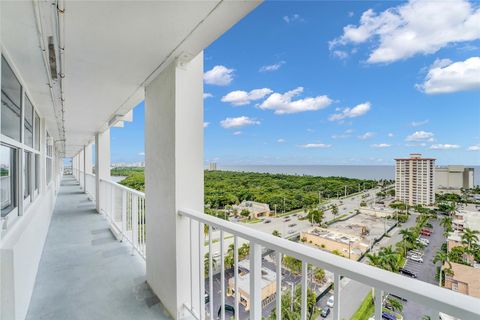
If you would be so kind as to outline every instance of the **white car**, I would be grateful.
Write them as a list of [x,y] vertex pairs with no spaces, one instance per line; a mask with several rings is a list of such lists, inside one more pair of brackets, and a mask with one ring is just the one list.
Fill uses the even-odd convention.
[[428,239],[424,238],[419,238],[419,241],[423,242],[427,244],[429,244],[430,243]]
[[334,306],[334,296],[330,296],[327,302],[327,306],[331,308],[335,307]]
[[409,256],[408,258],[413,261],[421,263],[423,263],[423,258],[419,256],[415,255],[411,255],[413,256]]

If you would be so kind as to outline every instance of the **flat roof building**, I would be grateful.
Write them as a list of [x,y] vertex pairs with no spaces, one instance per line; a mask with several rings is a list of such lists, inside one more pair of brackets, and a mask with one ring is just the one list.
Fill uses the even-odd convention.
[[395,172],[395,196],[396,200],[401,201],[409,205],[432,205],[435,201],[435,190],[434,186],[435,170],[435,158],[422,158],[420,153],[412,153],[409,158],[401,158],[395,159],[396,163]]
[[[480,298],[480,268],[470,266],[451,262],[451,266],[452,274],[446,274],[444,287],[451,290],[475,297]],[[447,263],[444,268],[448,268],[450,267]]]
[[242,210],[248,210],[250,213],[250,218],[253,219],[257,219],[257,218],[270,215],[270,209],[268,204],[252,201],[243,200],[239,205],[235,205],[234,204],[233,209],[238,211],[239,214]]
[[447,165],[449,166],[435,167],[435,188],[436,192],[444,193],[459,192],[463,188],[474,188],[474,168],[468,167],[461,165]]

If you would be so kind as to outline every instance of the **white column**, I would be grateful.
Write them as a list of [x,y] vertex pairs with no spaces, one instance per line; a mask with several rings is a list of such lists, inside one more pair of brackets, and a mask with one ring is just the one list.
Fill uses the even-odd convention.
[[84,177],[84,153],[83,148],[82,148],[78,155],[79,169],[79,176],[78,181],[79,179],[80,186],[84,191],[85,189],[84,182],[85,184]]
[[89,144],[84,147],[85,161],[85,172],[91,174],[93,173],[92,168],[92,144]]
[[[198,260],[198,228],[194,222],[190,234],[189,219],[177,216],[177,209],[188,208],[203,212],[203,52],[187,63],[173,62],[154,80],[146,87],[145,120],[145,181],[147,217],[147,234],[146,259],[147,281],[173,317],[177,319],[181,317],[184,310],[183,306],[193,301],[193,308],[198,310],[198,289],[191,292],[190,288],[199,288],[198,263],[190,269],[190,256],[194,262]],[[193,241],[192,252],[190,252],[190,241]],[[194,276],[190,278],[191,270]]]
[[110,130],[108,129],[101,133],[96,133],[95,137],[96,159],[96,208],[98,213],[100,214],[103,203],[102,201],[108,201],[108,199],[104,199],[100,185],[100,180],[102,179],[106,180],[110,179]]

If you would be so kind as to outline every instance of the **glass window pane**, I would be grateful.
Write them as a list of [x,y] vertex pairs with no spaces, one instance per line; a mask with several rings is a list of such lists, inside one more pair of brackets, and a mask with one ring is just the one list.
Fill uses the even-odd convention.
[[46,160],[46,168],[47,180],[47,184],[51,181],[52,171],[52,159],[48,158]]
[[24,143],[29,146],[33,148],[33,106],[28,97],[25,99],[24,112]]
[[20,142],[21,128],[21,86],[10,67],[2,56],[1,63],[1,133]]
[[29,195],[30,197],[31,176],[30,174],[31,170],[31,161],[31,153],[29,152],[24,152],[24,167],[23,176],[24,192],[24,196],[25,200]]
[[0,145],[0,190],[1,212],[1,217],[5,217],[9,213],[16,207],[15,199],[16,173],[16,150],[12,148],[6,146]]
[[40,155],[36,154],[35,157],[35,164],[34,166],[35,170],[34,174],[35,180],[35,190],[37,190],[39,189],[40,181]]
[[34,124],[35,126],[35,149],[39,151],[40,149],[40,119],[37,113],[35,112]]

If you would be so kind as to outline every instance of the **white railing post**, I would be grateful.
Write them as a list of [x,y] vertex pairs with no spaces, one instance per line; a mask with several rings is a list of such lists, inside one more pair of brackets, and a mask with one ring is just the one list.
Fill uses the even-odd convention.
[[213,298],[214,293],[213,290],[213,274],[214,272],[213,267],[212,246],[212,236],[213,232],[212,230],[212,226],[209,225],[208,230],[208,234],[209,240],[208,244],[209,248],[209,262],[208,260],[209,266],[209,307],[210,319],[212,320],[214,319]]
[[121,192],[122,198],[122,203],[121,207],[122,211],[121,214],[121,218],[122,238],[125,237],[127,230],[126,211],[127,213],[127,195],[125,190],[122,190],[122,194]]
[[235,301],[234,305],[235,309],[235,320],[239,320],[239,305],[240,295],[238,289],[238,258],[239,260],[238,253],[238,237],[234,235],[234,287],[235,293],[234,297]]
[[132,240],[133,248],[137,247],[138,241],[138,196],[136,195],[132,195]]
[[221,291],[221,320],[225,320],[225,263],[224,242],[224,234],[223,230],[220,230],[220,258],[221,272],[220,276],[221,288],[220,293]]
[[198,267],[199,287],[199,304],[200,308],[199,315],[201,320],[205,319],[205,284],[204,277],[205,273],[203,261],[204,253],[204,223],[198,223],[198,261],[199,269]]
[[262,307],[261,284],[262,280],[261,275],[262,260],[261,247],[260,245],[250,241],[250,319],[262,319]]
[[281,317],[282,312],[281,308],[282,290],[282,265],[281,267],[282,261],[282,253],[278,251],[276,253],[276,319],[278,320],[282,320],[282,315]]
[[306,320],[308,311],[307,305],[308,283],[308,265],[309,264],[304,261],[302,261],[302,268],[301,289],[301,318],[302,320]]
[[341,275],[338,273],[334,273],[334,300],[333,315],[333,319],[335,320],[339,320],[340,318],[340,293],[341,287],[340,289],[341,283]]
[[379,288],[375,288],[375,319],[378,320],[382,320],[382,296],[383,292]]

